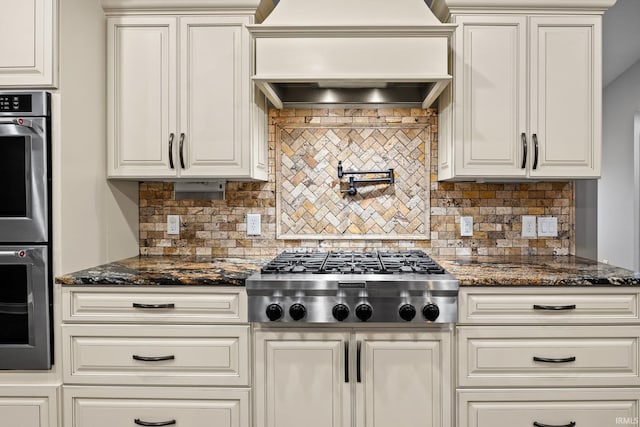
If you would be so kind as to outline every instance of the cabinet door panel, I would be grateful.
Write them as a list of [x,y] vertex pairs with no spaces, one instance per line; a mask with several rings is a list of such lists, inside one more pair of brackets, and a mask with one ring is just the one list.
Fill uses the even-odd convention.
[[531,135],[536,134],[538,141],[538,166],[531,169],[530,175],[538,177],[589,176],[599,176],[600,137],[600,113],[596,106],[601,105],[601,70],[596,64],[600,64],[600,17],[532,17],[531,22],[531,113]]
[[456,36],[456,47],[463,57],[458,60],[456,74],[463,77],[455,96],[462,119],[458,123],[457,138],[462,138],[461,151],[456,154],[457,169],[462,175],[501,176],[525,176],[526,170],[522,165],[524,153],[521,136],[526,130],[526,19],[522,17],[484,17],[466,16],[455,21],[461,25]]
[[306,427],[347,427],[351,426],[350,384],[344,381],[345,356],[344,347],[349,338],[349,333],[327,332],[271,332],[259,331],[255,333],[256,350],[255,361],[256,367],[255,390],[256,402],[256,425],[260,427],[298,427],[302,424]]
[[356,385],[357,427],[383,427],[395,425],[407,425],[425,427],[451,426],[451,409],[450,394],[449,337],[448,333],[371,333],[356,334],[356,339],[361,345],[362,382]]
[[54,32],[57,13],[57,0],[3,0],[0,4],[0,39],[4,41],[0,46],[0,86],[7,87],[46,86],[55,86],[56,81]]
[[246,86],[249,79],[245,57],[247,51],[244,30],[237,18],[230,22],[221,17],[190,17],[181,19],[181,115],[180,119],[181,131],[185,136],[184,149],[185,169],[181,169],[180,176],[223,176],[228,177],[245,174],[247,150],[243,150],[243,130],[249,119],[246,100],[249,96]]
[[15,427],[56,427],[57,423],[57,386],[49,385],[30,385],[28,386],[6,386],[0,387],[0,425]]
[[108,71],[109,112],[108,116],[109,176],[144,177],[148,176],[165,177],[175,176],[176,172],[170,168],[169,142],[171,133],[176,130],[176,86],[175,82],[176,52],[176,18],[138,17],[121,17],[108,19],[108,56],[112,59]]

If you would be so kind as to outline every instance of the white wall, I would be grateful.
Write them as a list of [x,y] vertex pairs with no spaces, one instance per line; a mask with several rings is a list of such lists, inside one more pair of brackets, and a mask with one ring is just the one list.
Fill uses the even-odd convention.
[[634,243],[633,231],[635,227],[634,210],[634,149],[633,144],[634,114],[640,107],[640,61],[638,61],[605,88],[603,99],[603,144],[602,177],[598,183],[598,260],[607,260],[612,264],[634,270],[634,253],[638,253]]
[[121,182],[111,183],[106,181],[106,83],[106,22],[99,0],[60,0],[60,83],[59,90],[54,96],[54,168],[54,274],[58,275],[138,254],[138,182]]

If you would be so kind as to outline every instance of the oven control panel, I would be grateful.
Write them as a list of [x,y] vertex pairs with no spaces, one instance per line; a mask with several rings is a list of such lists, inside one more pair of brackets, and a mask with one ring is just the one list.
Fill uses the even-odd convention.
[[18,112],[27,113],[32,111],[32,98],[30,94],[2,94],[0,97],[0,112]]

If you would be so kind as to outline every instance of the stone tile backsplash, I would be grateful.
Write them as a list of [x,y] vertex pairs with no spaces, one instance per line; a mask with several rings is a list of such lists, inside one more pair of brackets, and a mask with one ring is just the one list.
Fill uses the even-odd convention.
[[[574,252],[574,182],[501,183],[437,182],[437,111],[417,109],[272,109],[269,113],[269,154],[270,172],[268,182],[227,182],[225,200],[174,200],[173,183],[140,182],[140,254],[145,255],[184,255],[188,254],[269,258],[286,249],[307,250],[315,249],[420,248],[434,255],[566,255]],[[404,228],[389,224],[390,234],[367,235],[367,228],[360,225],[339,233],[332,229],[325,234],[314,217],[322,207],[324,216],[350,219],[359,224],[354,214],[374,206],[366,215],[375,218],[376,226],[384,228],[381,218],[393,219],[388,210],[400,205],[382,187],[365,198],[351,199],[347,196],[326,204],[328,191],[337,191],[340,185],[336,178],[324,186],[317,179],[328,179],[318,167],[319,144],[349,144],[349,150],[342,162],[357,165],[354,169],[373,167],[380,161],[360,162],[361,155],[383,148],[391,149],[398,129],[420,129],[416,134],[424,140],[422,159],[419,150],[405,157],[417,162],[410,179],[415,180],[420,167],[429,167],[419,185],[425,185],[427,199],[407,202],[401,210],[413,218],[423,218]],[[521,238],[521,215],[554,216],[558,218],[558,238]],[[295,198],[303,192],[292,187],[290,173],[284,166],[282,152],[284,137],[290,167],[292,159],[305,159],[311,143],[317,158],[311,161],[308,155],[303,165],[315,181],[307,181],[303,189],[311,192],[306,199]],[[262,235],[246,236],[245,217],[247,213],[261,213]],[[375,141],[380,146],[372,148],[371,140],[354,136],[353,130],[361,133],[363,129],[376,129],[389,140]],[[181,215],[181,234],[166,235],[166,217],[169,213]],[[460,216],[474,216],[474,237],[460,237]],[[291,140],[291,129],[304,129],[317,135],[298,144]],[[381,167],[388,168],[390,163],[404,161],[398,156],[386,156]],[[336,173],[332,162],[340,156],[335,154],[333,160],[325,162],[326,174]],[[293,214],[310,219],[303,225],[292,220]],[[407,178],[396,173],[398,191],[407,191],[399,181]],[[327,132],[341,137],[332,142],[322,138]],[[408,207],[426,210],[413,215]],[[288,175],[277,180],[277,170]],[[345,206],[349,207],[345,218]]]

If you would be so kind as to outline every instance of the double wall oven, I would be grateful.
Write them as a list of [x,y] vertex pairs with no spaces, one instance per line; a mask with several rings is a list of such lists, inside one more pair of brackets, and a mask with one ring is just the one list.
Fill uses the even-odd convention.
[[51,240],[51,137],[50,94],[46,92],[0,92],[0,353],[0,369],[35,370],[50,369],[52,362],[52,330],[51,326],[52,298]]

